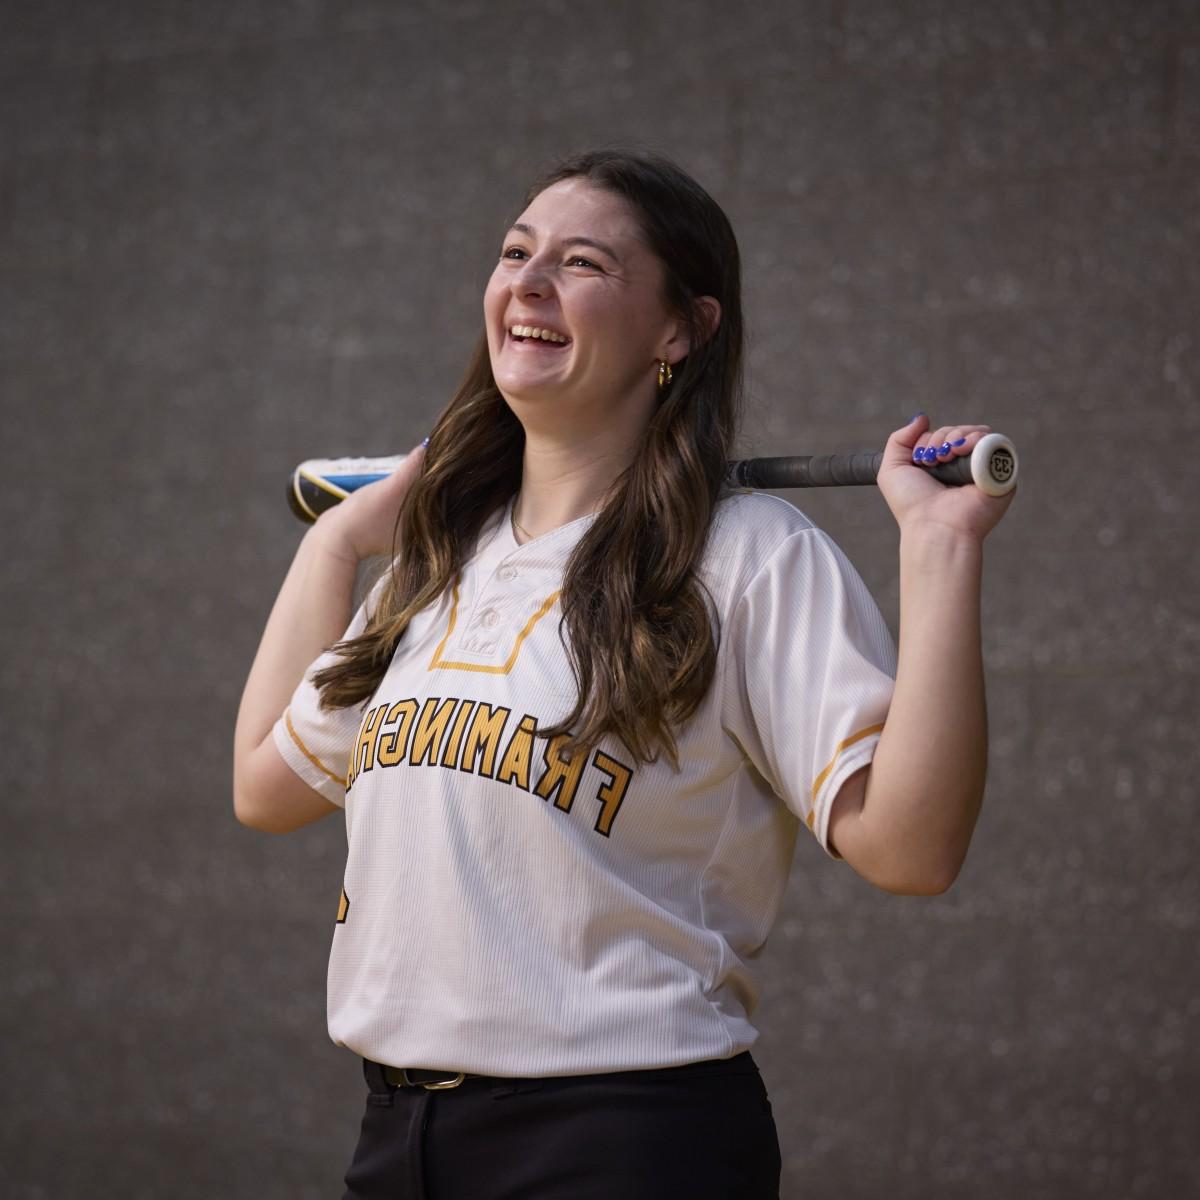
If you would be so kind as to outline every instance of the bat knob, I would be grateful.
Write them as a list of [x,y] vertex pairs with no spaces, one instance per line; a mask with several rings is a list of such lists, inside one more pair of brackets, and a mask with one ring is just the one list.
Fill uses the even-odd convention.
[[976,444],[970,457],[971,478],[975,485],[986,494],[998,497],[1009,493],[1016,485],[1019,465],[1015,447],[1010,439],[998,433],[988,433]]

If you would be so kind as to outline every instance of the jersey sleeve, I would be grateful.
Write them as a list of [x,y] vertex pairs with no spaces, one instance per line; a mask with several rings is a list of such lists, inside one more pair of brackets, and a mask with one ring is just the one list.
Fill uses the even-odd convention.
[[[319,704],[320,693],[311,681],[314,673],[338,660],[338,656],[327,650],[311,664],[293,694],[288,706],[273,727],[274,742],[286,764],[307,784],[336,806],[345,808],[345,783],[351,750],[361,722],[362,711],[359,705],[323,711]],[[376,594],[374,589],[355,614],[342,640],[357,636],[365,628],[369,604]]]
[[871,762],[893,693],[897,657],[895,643],[873,598],[847,558],[825,532],[810,526],[787,535],[752,578],[736,602],[722,634],[722,724],[774,791],[814,834],[823,848],[834,857],[827,840],[830,807],[844,781]]

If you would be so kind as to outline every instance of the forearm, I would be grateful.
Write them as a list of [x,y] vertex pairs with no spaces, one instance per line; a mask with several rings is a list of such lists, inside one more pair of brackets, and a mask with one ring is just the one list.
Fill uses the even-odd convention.
[[322,519],[307,532],[300,545],[272,609],[242,694],[235,733],[235,766],[263,742],[286,707],[309,664],[343,634],[351,618],[357,565],[354,555],[332,534]]
[[980,625],[982,547],[978,540],[935,525],[902,533],[900,557],[900,630],[898,671],[893,699],[867,779],[860,819],[881,879],[897,882],[896,890],[941,891],[950,884],[962,865],[981,806],[986,773],[987,726]]

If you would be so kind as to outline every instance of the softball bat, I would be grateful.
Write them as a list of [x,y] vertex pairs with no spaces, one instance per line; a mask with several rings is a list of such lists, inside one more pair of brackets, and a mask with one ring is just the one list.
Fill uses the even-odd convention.
[[[877,452],[756,458],[730,462],[725,479],[734,487],[771,490],[837,486],[866,486],[876,484],[883,453]],[[357,489],[385,477],[403,461],[404,456],[309,459],[296,466],[287,486],[288,503],[297,517],[309,523]],[[1012,490],[1018,478],[1018,458],[1012,441],[1000,433],[988,433],[976,445],[970,455],[924,468],[932,477],[949,486],[973,484],[988,495],[1001,496]]]

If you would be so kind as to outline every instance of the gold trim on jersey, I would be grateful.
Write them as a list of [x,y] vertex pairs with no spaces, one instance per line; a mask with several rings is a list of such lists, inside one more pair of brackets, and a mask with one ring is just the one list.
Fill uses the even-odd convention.
[[285,710],[284,718],[287,730],[293,741],[305,757],[315,766],[336,783],[340,786],[345,787],[345,780],[328,769],[308,748],[298,734],[291,722],[290,709]]
[[443,638],[436,648],[428,670],[446,669],[495,674],[509,674],[517,659],[522,645],[534,627],[550,610],[560,594],[559,590],[554,591],[531,617],[517,636],[510,656],[503,665],[486,665],[448,660],[443,660],[441,656],[455,629],[459,599],[459,588],[456,582],[453,588],[452,606],[447,630]]
[[809,829],[813,829],[815,818],[815,801],[821,787],[833,770],[843,751],[852,745],[871,735],[880,733],[885,726],[882,723],[863,728],[838,744],[832,758],[816,779],[812,788],[812,803],[806,822]]

